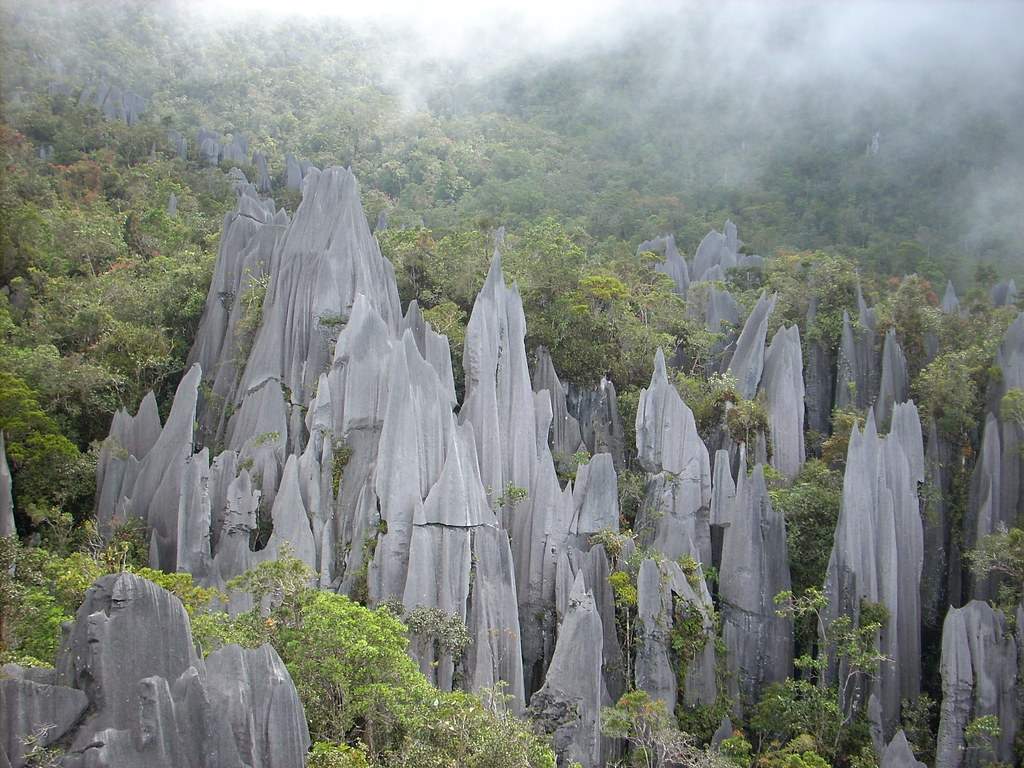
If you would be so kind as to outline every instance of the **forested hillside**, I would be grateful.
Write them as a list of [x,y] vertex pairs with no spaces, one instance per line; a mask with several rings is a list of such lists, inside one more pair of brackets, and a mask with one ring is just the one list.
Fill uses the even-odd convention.
[[954,35],[963,13],[900,15],[869,44],[826,12],[721,14],[699,6],[634,14],[619,31],[556,50],[501,48],[464,54],[426,45],[413,26],[127,2],[3,3],[0,206],[0,642],[0,755],[13,765],[438,766],[614,765],[805,766],[1020,765],[1024,710],[1024,334],[1020,213],[1024,110],[1018,53],[1001,44],[1020,10],[992,5]]

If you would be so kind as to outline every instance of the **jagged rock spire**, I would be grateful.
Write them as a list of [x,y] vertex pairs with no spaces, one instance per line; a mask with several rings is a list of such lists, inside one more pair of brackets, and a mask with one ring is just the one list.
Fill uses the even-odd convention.
[[958,314],[960,311],[960,303],[951,280],[947,282],[941,305],[942,312],[946,314]]
[[7,460],[4,434],[0,430],[0,537],[16,536],[16,530],[14,516],[14,508],[12,492],[12,478]]
[[552,416],[548,439],[553,454],[561,460],[566,461],[584,447],[579,421],[568,413],[566,398],[566,387],[560,382],[551,359],[550,352],[542,346],[536,349],[537,362],[533,375],[532,383],[534,392],[546,391],[551,403]]
[[969,746],[965,739],[965,730],[970,723],[982,716],[995,716],[1000,726],[999,736],[995,740],[994,756],[997,761],[1008,762],[1013,761],[1013,743],[1020,723],[1015,693],[1018,671],[1016,642],[1007,630],[1003,615],[984,602],[972,601],[960,609],[950,608],[943,626],[940,668],[943,692],[936,755],[936,768],[958,768],[962,765],[979,765],[979,746]]
[[765,686],[785,680],[792,673],[793,639],[792,619],[777,615],[774,596],[791,588],[785,522],[782,515],[773,511],[760,463],[755,468],[751,477],[747,477],[746,462],[741,459],[736,485],[735,514],[724,534],[720,573],[719,593],[722,605],[723,637],[727,648],[732,690],[737,712],[743,707],[757,702]]
[[711,563],[710,531],[708,520],[711,491],[710,463],[707,448],[697,432],[693,415],[669,381],[663,352],[659,349],[656,354],[654,370],[649,388],[641,390],[636,419],[638,462],[651,476],[648,481],[645,505],[638,528],[644,531],[644,540],[670,558],[691,554],[703,564]]
[[804,393],[803,368],[799,329],[794,325],[787,328],[780,328],[774,336],[765,356],[762,386],[766,396],[772,448],[771,465],[787,478],[793,479],[805,462],[804,431]]
[[764,366],[765,346],[769,319],[777,300],[775,294],[770,297],[763,293],[748,317],[738,340],[728,369],[737,380],[738,391],[744,398],[751,399],[755,395],[762,376]]
[[923,480],[924,459],[922,442],[916,408],[912,401],[895,407],[893,423],[900,426],[883,439],[877,435],[873,412],[869,412],[866,425],[851,432],[843,488],[842,503],[824,589],[829,601],[827,620],[846,614],[858,623],[862,601],[884,604],[889,618],[881,633],[881,650],[891,661],[883,663],[878,681],[870,686],[880,705],[882,726],[887,735],[895,730],[902,699],[915,699],[920,686],[920,617],[919,588],[923,556],[923,536],[916,484]]

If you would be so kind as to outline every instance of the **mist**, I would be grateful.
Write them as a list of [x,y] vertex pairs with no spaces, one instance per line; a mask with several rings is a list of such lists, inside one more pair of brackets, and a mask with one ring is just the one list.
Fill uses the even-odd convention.
[[[81,3],[48,4],[45,12],[69,17],[64,29],[32,30],[31,52],[61,74],[100,64],[100,76],[129,83],[159,103],[175,78],[197,77],[204,87],[257,90],[277,84],[247,82],[248,61],[229,73],[212,71],[232,64],[217,58],[242,30],[262,45],[271,65],[283,60],[347,83],[337,96],[359,110],[367,88],[388,98],[387,122],[406,126],[421,119],[466,121],[485,115],[509,115],[558,135],[590,162],[597,157],[629,168],[633,178],[590,181],[594,196],[614,181],[655,194],[679,196],[693,208],[725,210],[741,196],[755,196],[781,174],[797,171],[811,156],[843,155],[836,172],[869,174],[871,183],[855,190],[824,187],[834,197],[877,194],[888,185],[920,183],[928,212],[950,225],[926,221],[903,223],[902,229],[931,248],[940,243],[976,259],[1000,261],[1010,273],[1023,268],[1019,246],[1024,230],[1024,48],[1016,39],[1024,24],[1024,4],[1009,2],[704,3],[700,2],[446,2],[429,7],[407,0],[364,3],[233,1],[216,4],[181,2],[159,8],[171,40],[150,39],[148,68],[95,56],[98,34],[139,34],[136,3],[111,3],[100,16]],[[821,247],[853,236],[811,229],[766,235],[756,244],[763,249]],[[272,134],[277,130],[234,111],[218,113],[216,103],[196,112],[219,130]],[[18,60],[4,66],[5,91],[21,89]],[[25,22],[8,31],[6,51],[17,47]],[[329,141],[291,149],[309,154],[329,152]],[[315,156],[317,162],[354,162],[354,150],[339,157]],[[92,17],[87,27],[71,21],[84,13]],[[641,233],[609,230],[609,234],[640,238]],[[302,112],[316,116],[316,105],[306,104]],[[577,173],[563,167],[547,173]]]

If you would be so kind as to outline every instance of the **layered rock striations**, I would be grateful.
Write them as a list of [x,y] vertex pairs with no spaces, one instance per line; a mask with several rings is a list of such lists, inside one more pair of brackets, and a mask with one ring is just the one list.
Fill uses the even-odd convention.
[[708,451],[697,431],[692,411],[686,405],[668,379],[664,354],[658,349],[650,386],[641,390],[636,419],[636,440],[639,464],[648,474],[644,505],[637,526],[642,541],[660,551],[671,559],[690,554],[703,564],[711,564],[711,546],[709,520],[711,493],[711,475]]
[[[936,754],[936,768],[954,768],[983,765],[989,759],[1012,763],[1014,740],[1021,721],[1014,687],[1018,681],[1017,643],[1007,630],[1004,616],[986,603],[973,600],[962,608],[950,608],[943,625],[940,669],[942,680],[942,698]],[[965,733],[971,723],[984,716],[994,717],[999,724],[999,735],[992,740],[993,754],[986,759],[984,739],[968,744]]]
[[799,329],[794,325],[787,328],[780,328],[774,336],[765,356],[763,377],[761,387],[766,396],[772,451],[770,464],[786,478],[792,480],[800,470],[805,460],[804,429],[804,410],[805,394],[802,356]]
[[763,467],[759,464],[748,478],[745,460],[741,460],[736,484],[734,513],[724,535],[719,581],[719,593],[732,696],[736,712],[757,702],[766,686],[784,680],[792,674],[793,642],[792,618],[778,615],[775,595],[791,590],[785,521],[772,507],[764,477]]
[[303,765],[310,741],[303,708],[286,668],[270,645],[255,650],[226,645],[202,661],[196,652],[187,615],[179,601],[163,589],[131,573],[105,576],[92,586],[62,642],[55,671],[42,675],[10,665],[4,669],[10,678],[0,681],[3,732],[0,744],[11,766],[24,766],[24,739],[42,734],[41,745],[60,743],[63,753],[61,764],[72,768],[101,765],[113,768],[134,768],[138,766],[213,768]]
[[[877,434],[873,412],[869,413],[864,429],[856,428],[851,433],[844,479],[841,508],[828,567],[825,589],[828,601],[827,620],[848,614],[857,625],[864,601],[883,605],[889,614],[880,635],[880,651],[890,660],[883,663],[877,681],[862,681],[861,700],[867,701],[869,694],[878,698],[882,728],[886,735],[894,732],[902,700],[917,698],[920,684],[920,584],[923,556],[923,536],[917,491],[917,484],[924,481],[924,459],[920,425],[913,402],[895,406],[892,431],[884,439]],[[844,668],[830,671],[845,677]]]

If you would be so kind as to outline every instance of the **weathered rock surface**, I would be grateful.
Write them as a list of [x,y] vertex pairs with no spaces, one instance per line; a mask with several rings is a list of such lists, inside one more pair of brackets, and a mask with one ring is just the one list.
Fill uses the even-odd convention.
[[4,434],[0,430],[0,537],[15,536],[16,532],[12,491],[12,479],[6,455],[6,448]]
[[539,727],[552,735],[552,743],[561,764],[569,765],[576,762],[585,768],[597,768],[601,763],[600,711],[602,704],[602,625],[592,593],[585,590],[583,572],[577,574],[568,602],[568,606],[559,630],[557,645],[542,688],[531,697],[529,712]]
[[735,511],[729,526],[724,532],[719,585],[723,626],[723,637],[728,653],[728,666],[731,672],[732,695],[738,711],[758,701],[765,686],[784,680],[792,674],[793,642],[792,619],[777,615],[774,597],[780,592],[790,590],[789,562],[784,518],[772,509],[761,464],[756,466],[751,476],[747,477],[746,462],[741,460],[736,486]]
[[993,716],[999,721],[1000,734],[994,741],[994,758],[998,761],[1012,762],[1014,738],[1020,723],[1015,691],[1018,669],[1016,641],[1006,629],[1004,616],[984,602],[972,601],[960,609],[950,608],[943,626],[940,668],[943,692],[936,755],[936,768],[953,768],[984,765],[981,745],[969,746],[965,739],[965,728],[978,717]]
[[268,646],[251,651],[227,645],[203,661],[196,652],[187,615],[178,599],[151,582],[129,573],[104,576],[92,586],[62,642],[56,669],[45,683],[26,674],[0,681],[4,746],[12,765],[22,765],[20,753],[10,740],[50,725],[42,744],[60,742],[65,751],[62,764],[75,768],[100,765],[118,768],[145,766],[207,768],[241,768],[247,766],[301,767],[310,743],[304,712],[293,683],[276,652]]
[[[863,430],[855,428],[851,434],[844,480],[841,509],[824,588],[829,601],[827,619],[849,614],[858,623],[862,601],[884,604],[888,611],[888,620],[881,633],[880,650],[893,661],[883,663],[879,677],[862,696],[875,695],[879,700],[884,736],[894,732],[902,700],[917,697],[920,683],[920,614],[919,589],[923,556],[923,535],[916,485],[924,480],[924,461],[920,427],[915,406],[910,402],[895,407],[892,432],[883,439],[877,433],[872,411]],[[844,676],[842,669],[830,671]]]
[[794,479],[805,461],[804,433],[804,391],[803,368],[799,329],[794,325],[787,328],[780,328],[774,336],[765,356],[763,380],[761,384],[766,396],[772,448],[771,465],[788,479]]
[[658,349],[650,386],[641,391],[636,419],[638,462],[650,475],[646,489],[644,507],[637,525],[643,541],[673,559],[685,554],[693,554],[700,563],[711,564],[711,552],[709,519],[711,491],[710,463],[707,448],[697,432],[693,415],[668,380],[664,354]]
[[885,335],[883,347],[880,389],[875,406],[875,411],[878,424],[881,429],[888,430],[895,404],[905,402],[908,396],[909,380],[906,358],[892,328]]
[[907,741],[904,731],[899,729],[882,754],[880,762],[880,768],[926,768],[925,764],[917,760]]
[[600,453],[611,453],[616,470],[620,471],[624,466],[624,430],[619,411],[615,385],[604,376],[596,388],[588,389],[577,387],[570,383],[567,394],[567,408],[570,415],[577,420],[584,448],[593,455]]
[[765,350],[768,322],[775,305],[776,297],[762,294],[746,321],[738,339],[728,370],[736,378],[738,391],[744,398],[751,399],[755,395],[763,373]]
[[951,281],[947,281],[947,285],[944,292],[941,304],[942,311],[947,314],[956,314],[960,312],[960,303],[953,285]]
[[548,439],[552,452],[558,461],[567,462],[575,453],[585,448],[578,420],[567,412],[566,387],[560,382],[547,349],[539,346],[536,351],[537,361],[532,380],[533,392],[546,391],[551,403],[552,416]]
[[[638,600],[637,609],[638,631],[634,677],[637,688],[646,691],[653,699],[663,702],[669,712],[675,711],[676,703],[681,700],[688,706],[712,705],[717,697],[715,661],[713,605],[700,567],[691,574],[685,574],[675,561],[664,561],[660,566],[654,559],[645,559],[641,565],[637,579]],[[686,634],[686,646],[693,649],[688,658],[680,659],[673,649],[672,636],[673,631]],[[676,668],[681,663],[686,664],[687,671],[683,691],[679,692]],[[691,636],[696,629],[697,637]]]
[[1017,301],[1017,288],[1014,280],[1012,279],[998,284],[991,289],[990,296],[993,305],[998,307],[1015,305]]

